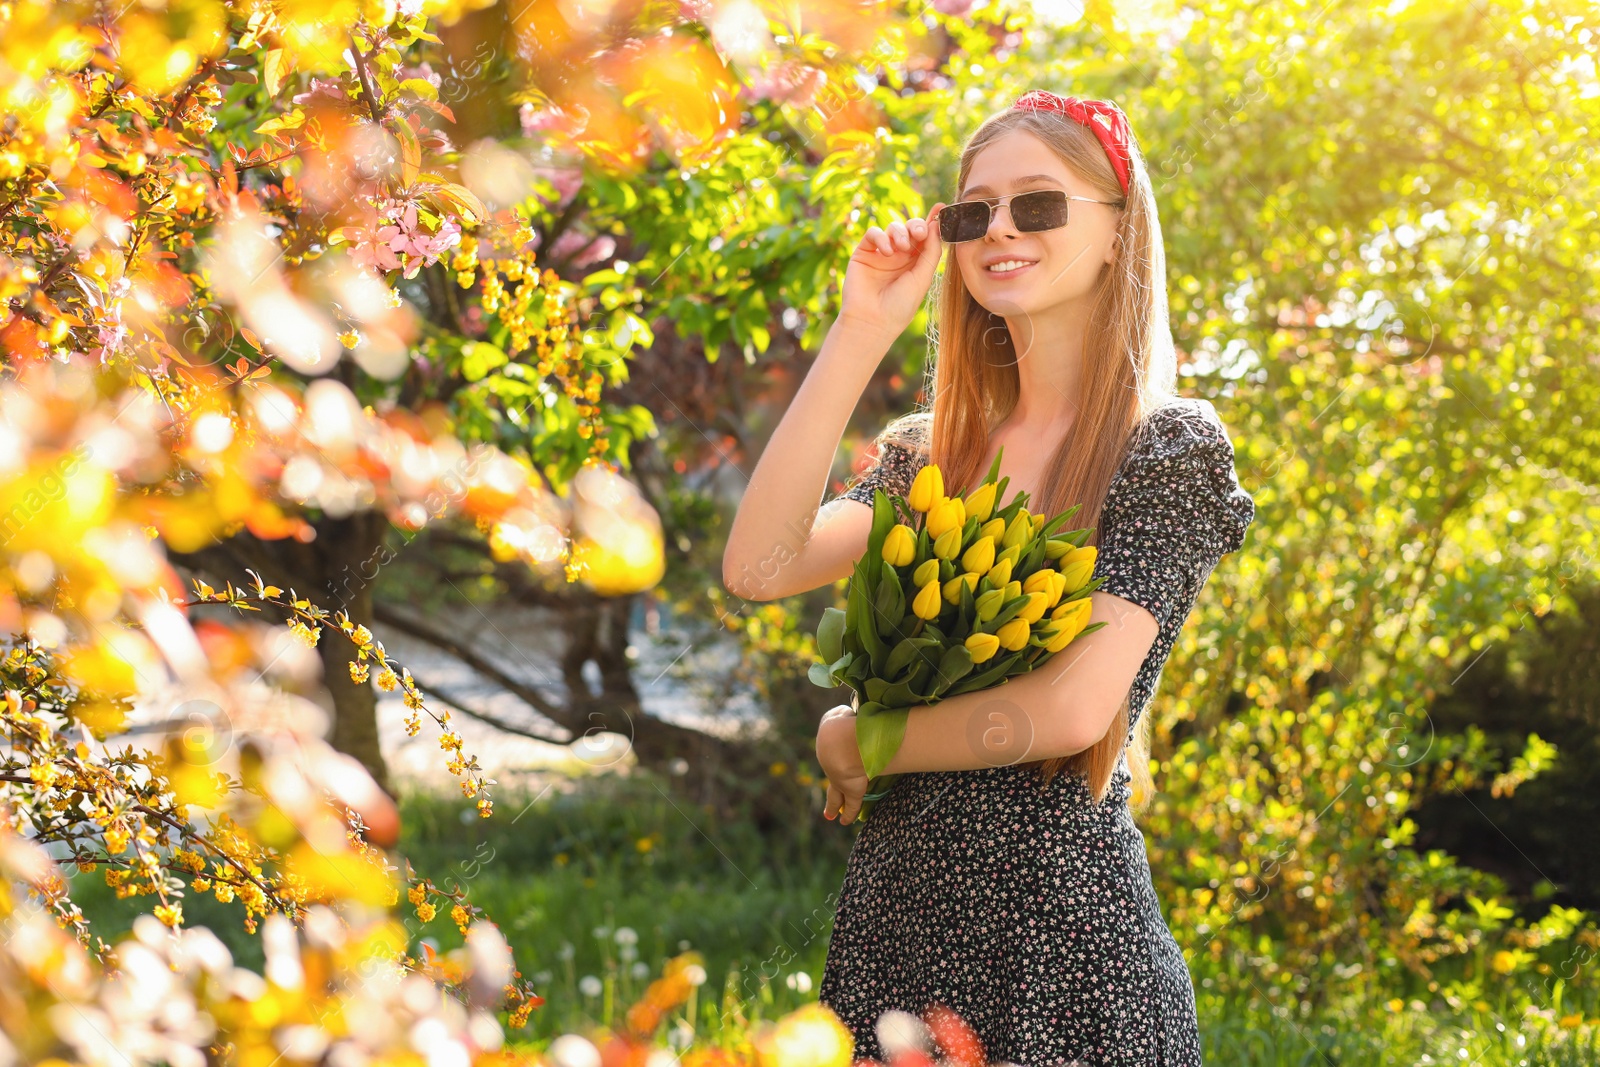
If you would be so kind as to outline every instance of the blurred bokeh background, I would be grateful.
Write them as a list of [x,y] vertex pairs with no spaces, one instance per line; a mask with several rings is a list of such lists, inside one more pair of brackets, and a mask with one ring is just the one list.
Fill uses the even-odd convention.
[[[851,832],[821,819],[814,723],[840,697],[808,682],[816,621],[844,589],[754,604],[721,587],[722,542],[747,476],[832,323],[845,261],[864,230],[947,201],[965,135],[1030,87],[1117,101],[1149,160],[1164,231],[1181,391],[1216,404],[1259,512],[1246,544],[1214,573],[1168,664],[1153,708],[1153,802],[1140,819],[1165,913],[1194,973],[1208,1058],[1225,1063],[1600,1063],[1600,848],[1600,428],[1597,7],[1572,0],[1314,3],[513,0],[16,2],[0,6],[0,459],[7,748],[0,779],[12,829],[49,847],[61,874],[32,892],[88,944],[123,937],[140,914],[215,931],[242,967],[272,967],[256,918],[322,898],[390,909],[396,951],[426,972],[480,917],[494,920],[538,1006],[500,1016],[512,1047],[540,1051],[558,1035],[639,1022],[634,1039],[714,1062],[814,999]],[[865,467],[876,430],[920,401],[930,351],[919,316],[864,395],[828,492]],[[393,870],[390,896],[355,886],[342,838],[293,803],[278,764],[299,766],[364,818]],[[260,862],[261,898],[241,905],[185,857]],[[689,953],[697,962],[682,990],[651,985]]]

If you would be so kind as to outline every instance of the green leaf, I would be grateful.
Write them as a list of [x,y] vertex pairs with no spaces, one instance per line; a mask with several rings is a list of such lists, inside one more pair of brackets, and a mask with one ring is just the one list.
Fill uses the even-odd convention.
[[939,697],[954,684],[969,674],[974,666],[970,651],[962,644],[956,644],[946,649],[940,661],[932,690],[927,694],[931,697]]
[[846,612],[835,607],[830,607],[824,610],[817,632],[817,641],[819,650],[824,660],[832,662],[840,658],[843,653],[843,639],[846,623]]
[[966,693],[987,689],[1003,680],[1023,655],[1024,649],[999,657],[981,673],[968,677],[950,688],[945,694],[946,698]]
[[983,484],[994,482],[998,477],[1000,467],[1004,449],[1003,444],[997,451],[996,456],[983,480]]
[[481,380],[493,370],[503,366],[509,362],[507,355],[495,345],[479,341],[469,341],[461,348],[461,374],[466,381],[473,382]]
[[880,488],[874,490],[873,521],[870,531],[866,557],[869,578],[874,582],[879,578],[878,569],[882,562],[882,551],[885,540],[889,532],[895,524],[894,511],[887,495]]
[[885,631],[896,622],[907,610],[906,599],[896,567],[884,563],[881,568],[881,573],[874,602],[876,613],[872,623]]
[[898,707],[867,710],[875,705],[862,705],[856,716],[857,739],[863,762],[869,779],[881,774],[903,742],[909,707]]

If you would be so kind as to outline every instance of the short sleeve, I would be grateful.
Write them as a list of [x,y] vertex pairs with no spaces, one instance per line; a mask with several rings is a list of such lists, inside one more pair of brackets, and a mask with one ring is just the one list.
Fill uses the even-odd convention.
[[1240,548],[1256,512],[1253,498],[1238,482],[1232,441],[1209,401],[1184,398],[1156,411],[1140,430],[1108,494],[1102,514],[1096,573],[1106,578],[1100,590],[1146,607],[1165,631],[1171,621],[1181,626],[1221,557]]
[[924,454],[914,447],[891,440],[880,442],[876,461],[858,480],[835,499],[851,499],[872,506],[874,490],[881,487],[889,494],[908,495],[914,478],[924,462]]

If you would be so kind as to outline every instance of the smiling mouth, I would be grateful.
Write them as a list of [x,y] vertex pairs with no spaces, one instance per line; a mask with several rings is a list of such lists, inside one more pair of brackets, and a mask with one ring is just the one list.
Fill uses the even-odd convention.
[[1018,260],[1007,260],[986,268],[986,272],[992,277],[1001,278],[1009,278],[1017,275],[1031,266],[1035,265],[1036,261]]

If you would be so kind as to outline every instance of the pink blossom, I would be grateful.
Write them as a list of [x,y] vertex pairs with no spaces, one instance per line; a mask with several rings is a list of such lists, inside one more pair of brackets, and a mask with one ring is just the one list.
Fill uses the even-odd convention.
[[292,96],[292,102],[296,104],[323,102],[344,104],[349,100],[342,80],[338,78],[313,78],[309,90]]

